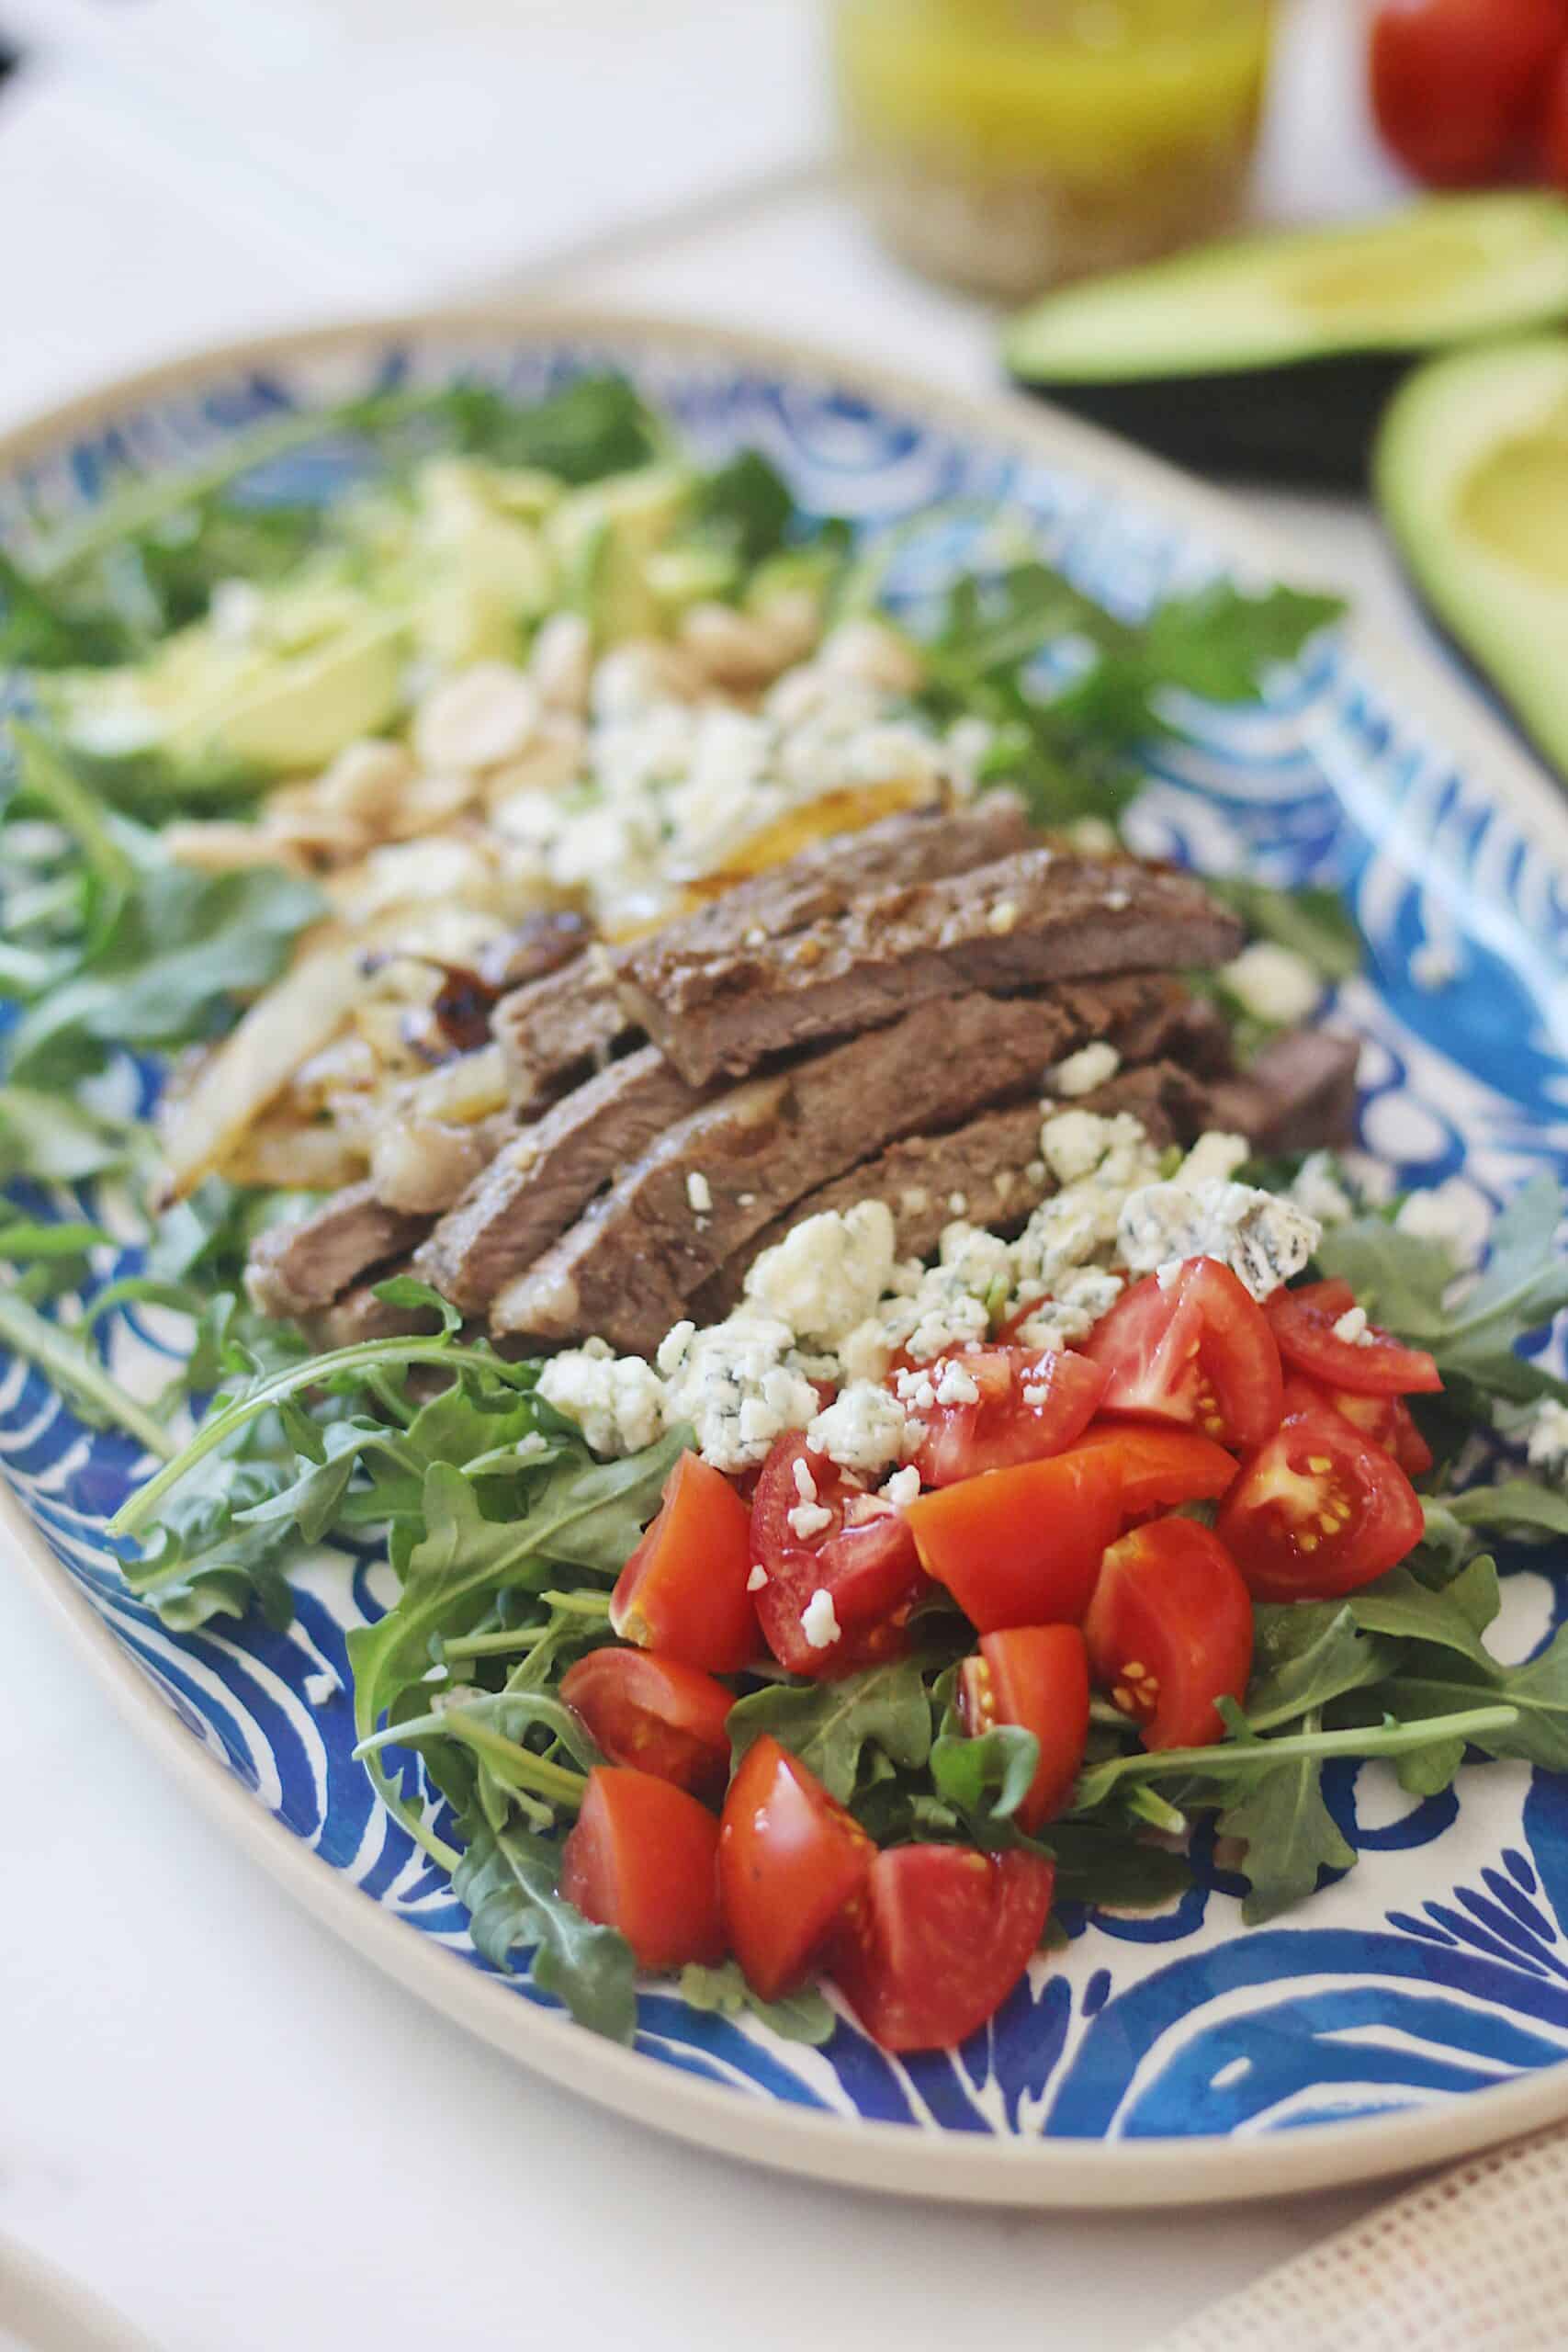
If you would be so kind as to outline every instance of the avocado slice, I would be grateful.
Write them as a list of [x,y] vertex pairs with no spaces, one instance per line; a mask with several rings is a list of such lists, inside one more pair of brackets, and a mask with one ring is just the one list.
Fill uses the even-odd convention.
[[400,713],[410,645],[407,618],[343,590],[289,610],[287,626],[245,643],[229,642],[208,623],[181,631],[150,662],[133,668],[55,673],[39,689],[72,747],[92,761],[163,770],[179,788],[226,790],[240,783],[319,769],[348,742],[384,730]]
[[1235,240],[1054,293],[1009,324],[1003,352],[1013,376],[1057,402],[1179,460],[1214,470],[1337,487],[1360,485],[1377,418],[1394,387],[1416,362],[1444,348],[1568,320],[1568,202],[1546,191],[1506,191],[1432,198],[1367,222]]
[[670,609],[668,589],[663,594],[649,571],[650,560],[667,550],[687,519],[697,488],[696,477],[684,468],[661,464],[619,475],[570,493],[550,515],[545,528],[568,591],[594,621],[604,642],[659,633]]
[[1538,335],[1450,355],[1414,373],[1392,402],[1374,453],[1374,485],[1386,521],[1413,580],[1435,615],[1503,695],[1542,752],[1568,778],[1568,337]]

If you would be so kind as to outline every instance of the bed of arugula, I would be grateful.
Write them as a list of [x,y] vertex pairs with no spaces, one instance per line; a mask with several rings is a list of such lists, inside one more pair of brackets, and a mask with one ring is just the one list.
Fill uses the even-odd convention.
[[[151,765],[88,774],[40,724],[17,723],[0,806],[0,997],[7,1007],[0,1108],[0,1175],[15,1211],[0,1227],[0,1343],[39,1364],[87,1421],[125,1429],[159,1465],[113,1522],[128,1583],[176,1632],[257,1612],[287,1625],[292,1568],[326,1544],[384,1548],[401,1587],[396,1605],[349,1639],[360,1750],[381,1794],[454,1882],[480,1950],[502,1967],[531,1951],[534,1977],[590,2027],[626,2040],[635,2026],[633,1961],[618,1935],[585,1921],[556,1894],[557,1846],[596,1753],[556,1692],[564,1668],[607,1634],[610,1586],[650,1516],[684,1431],[626,1461],[602,1464],[536,1393],[536,1366],[502,1361],[430,1292],[395,1283],[441,1314],[438,1333],[316,1353],[299,1330],[255,1317],[239,1285],[253,1233],[299,1197],[238,1193],[216,1179],[162,1216],[149,1205],[158,1154],[144,1112],[164,1057],[219,1035],[321,910],[310,883],[267,868],[207,877],[165,855],[157,822],[212,796]],[[1460,1281],[1446,1250],[1369,1212],[1325,1235],[1317,1271],[1345,1275],[1377,1319],[1438,1356],[1446,1393],[1416,1406],[1437,1455],[1425,1540],[1407,1564],[1346,1602],[1258,1609],[1256,1673],[1220,1747],[1150,1757],[1100,1704],[1073,1809],[1045,1833],[1062,1904],[1161,1905],[1188,1883],[1193,1825],[1241,1857],[1248,1921],[1274,1917],[1354,1863],[1322,1790],[1336,1758],[1385,1756],[1411,1792],[1444,1789],[1468,1756],[1510,1758],[1568,1771],[1568,1632],[1523,1666],[1499,1664],[1484,1639],[1500,1606],[1495,1546],[1568,1535],[1568,1495],[1498,1466],[1529,1407],[1568,1387],[1526,1353],[1568,1301],[1558,1189],[1540,1176],[1504,1212],[1483,1274]],[[28,560],[0,558],[0,659],[24,670],[132,658],[204,608],[218,580],[280,577],[332,531],[331,508],[266,494],[276,460],[320,440],[386,482],[436,446],[552,469],[578,482],[648,460],[668,437],[625,384],[604,378],[524,411],[475,385],[428,396],[384,395],[321,419],[286,416],[182,486],[145,485]],[[1133,748],[1175,720],[1176,694],[1245,700],[1335,612],[1325,599],[1221,586],[1168,602],[1137,625],[1112,616],[1035,560],[964,581],[918,623],[930,652],[925,706],[937,719],[978,713],[998,730],[995,772],[1024,786],[1041,823],[1121,814],[1137,786]],[[952,1693],[969,1628],[941,1599],[919,1611],[912,1656],[828,1685],[740,1677],[730,1725],[737,1754],[766,1729],[795,1751],[879,1838],[1025,1842],[1012,1817],[1036,1761],[1032,1736],[1007,1726],[974,1741],[958,1735]],[[832,559],[837,607],[862,610],[881,590],[888,552],[799,515],[772,469],[747,456],[706,478],[703,526],[752,563],[807,537]],[[1356,968],[1359,943],[1332,892],[1280,893],[1229,885],[1253,928],[1307,953],[1329,978]],[[131,1397],[111,1374],[100,1344],[114,1306],[134,1303],[186,1317],[189,1350],[161,1396]],[[734,1967],[684,1972],[682,1995],[706,2007],[756,2007]],[[764,2012],[780,2032],[820,2041],[833,2027],[827,2002],[809,1992]],[[1042,690],[1037,654],[1067,640],[1075,656],[1067,684]],[[134,1270],[105,1283],[93,1269],[135,1228]]]

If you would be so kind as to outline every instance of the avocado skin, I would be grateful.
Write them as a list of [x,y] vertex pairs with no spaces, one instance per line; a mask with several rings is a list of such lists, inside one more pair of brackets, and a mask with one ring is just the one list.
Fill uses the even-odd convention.
[[1015,377],[1017,388],[1196,471],[1296,488],[1360,492],[1368,487],[1370,453],[1382,412],[1395,388],[1426,354],[1332,354],[1278,366],[1096,383],[1052,383]]

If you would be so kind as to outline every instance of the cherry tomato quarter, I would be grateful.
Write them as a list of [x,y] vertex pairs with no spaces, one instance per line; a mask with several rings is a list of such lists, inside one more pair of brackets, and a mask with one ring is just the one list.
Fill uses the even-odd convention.
[[1107,1554],[1084,1629],[1092,1672],[1117,1707],[1142,1725],[1145,1747],[1155,1749],[1207,1745],[1223,1736],[1224,1727],[1214,1702],[1224,1697],[1242,1701],[1250,1673],[1254,1634],[1251,1597],[1235,1564],[1216,1533],[1190,1520],[1171,1518],[1152,1522],[1122,1537]]
[[[962,1351],[930,1366],[912,1366],[892,1378],[895,1392],[928,1431],[913,1458],[924,1486],[942,1487],[981,1474],[1054,1454],[1070,1445],[1089,1420],[1104,1391],[1106,1376],[1101,1368],[1073,1351],[1041,1351],[1014,1346],[996,1346]],[[943,1388],[955,1385],[976,1393],[951,1402],[940,1401]]]
[[1375,1440],[1325,1406],[1290,1415],[1273,1438],[1248,1459],[1220,1509],[1215,1532],[1232,1553],[1255,1599],[1269,1601],[1334,1599],[1371,1582],[1402,1560],[1422,1537],[1425,1522],[1421,1501],[1395,1460]]
[[610,1623],[621,1639],[714,1674],[739,1671],[757,1656],[760,1645],[755,1611],[750,1591],[750,1517],[744,1503],[722,1474],[688,1451],[678,1461],[664,1489],[663,1506],[623,1568],[611,1599]]
[[755,1608],[763,1635],[776,1660],[792,1672],[816,1679],[832,1679],[905,1650],[908,1611],[926,1584],[905,1516],[827,1458],[807,1449],[803,1432],[788,1432],[774,1443],[759,1478],[750,1513],[749,1542]]
[[1100,1410],[1190,1426],[1224,1446],[1242,1452],[1259,1442],[1278,1427],[1281,1410],[1282,1377],[1279,1351],[1266,1317],[1233,1272],[1212,1259],[1199,1258],[1185,1262],[1172,1280],[1151,1274],[1127,1291],[1095,1329],[1085,1348],[1109,1375]]
[[1353,1300],[1347,1307],[1338,1304],[1348,1286],[1333,1283],[1279,1292],[1269,1303],[1267,1316],[1283,1363],[1327,1387],[1371,1396],[1438,1392],[1443,1385],[1435,1361],[1428,1352],[1407,1346],[1367,1320]]
[[867,1879],[876,1850],[868,1836],[803,1764],[766,1734],[745,1751],[727,1794],[719,1828],[717,1881],[721,1913],[730,1946],[752,1988],[764,1999],[773,2000],[804,1983],[827,1939]]
[[586,1654],[570,1668],[560,1683],[560,1695],[612,1764],[637,1768],[705,1798],[721,1794],[729,1775],[730,1747],[725,1726],[733,1695],[711,1676],[674,1660],[635,1649],[605,1646]]
[[1061,1624],[1012,1629],[983,1635],[977,1654],[964,1662],[959,1677],[959,1713],[970,1736],[982,1736],[1000,1724],[1018,1725],[1034,1734],[1041,1758],[1032,1785],[1013,1816],[1021,1829],[1031,1832],[1059,1812],[1070,1794],[1082,1762],[1089,1723],[1089,1664],[1083,1635],[1077,1626]]
[[696,1799],[666,1781],[635,1770],[603,1766],[591,1774],[577,1823],[567,1838],[562,1854],[560,1890],[586,1917],[618,1930],[631,1946],[640,1966],[652,1971],[669,1970],[692,1962],[716,1963],[725,1951],[716,1875],[719,1825]]
[[1021,1625],[1082,1622],[1103,1552],[1118,1527],[1117,1475],[1104,1449],[1091,1449],[999,1470],[923,1497],[908,1507],[906,1514],[924,1569],[950,1591],[961,1609],[983,1634]]
[[940,2048],[960,2042],[987,2021],[1023,1975],[1045,1929],[1055,1879],[1052,1864],[1017,1849],[994,1856],[955,1846],[917,1844],[880,1853],[834,1947],[829,1973],[863,2025],[880,2047],[896,2052]]
[[1092,1425],[1074,1449],[1074,1453],[1104,1452],[1118,1481],[1118,1502],[1121,1523],[1126,1525],[1152,1512],[1167,1512],[1186,1502],[1215,1498],[1224,1493],[1237,1475],[1236,1458],[1213,1440],[1191,1431],[1159,1423],[1141,1424],[1128,1420]]

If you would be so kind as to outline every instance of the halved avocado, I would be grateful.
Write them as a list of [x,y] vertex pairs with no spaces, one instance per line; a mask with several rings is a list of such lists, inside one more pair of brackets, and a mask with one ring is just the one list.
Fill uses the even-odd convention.
[[1416,372],[1394,397],[1374,452],[1374,484],[1383,514],[1411,576],[1436,615],[1504,695],[1543,752],[1568,776],[1568,336],[1537,336],[1450,355]]
[[1003,350],[1012,374],[1055,401],[1180,461],[1213,470],[1316,484],[1359,485],[1377,418],[1396,385],[1416,362],[1444,348],[1568,320],[1568,202],[1545,191],[1507,191],[1431,198],[1369,222],[1234,241],[1056,292],[1010,323]]

